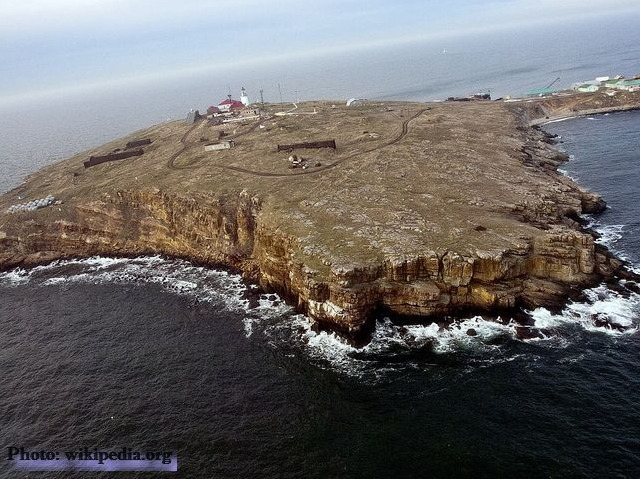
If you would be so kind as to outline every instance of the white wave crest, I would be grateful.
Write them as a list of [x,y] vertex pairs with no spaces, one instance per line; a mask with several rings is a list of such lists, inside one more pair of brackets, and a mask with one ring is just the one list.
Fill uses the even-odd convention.
[[640,312],[640,295],[632,293],[627,297],[609,289],[604,285],[584,291],[588,301],[582,302],[572,302],[559,314],[554,314],[544,308],[539,308],[531,312],[536,327],[541,329],[554,328],[569,325],[578,325],[588,331],[610,334],[614,336],[632,334],[638,331],[638,320]]
[[578,325],[587,331],[617,335],[630,334],[637,331],[640,308],[640,295],[623,296],[603,285],[586,291],[587,301],[569,304],[561,314],[553,314],[542,307],[530,313],[534,321],[531,331],[546,330],[541,334],[533,334],[528,338],[519,335],[520,326],[513,321],[495,321],[476,316],[458,320],[446,325],[435,323],[428,324],[398,325],[386,318],[378,320],[370,342],[363,347],[356,347],[337,334],[317,329],[312,320],[303,315],[292,315],[293,309],[275,294],[248,295],[255,287],[248,287],[239,275],[192,265],[186,261],[170,260],[156,256],[129,259],[93,258],[82,260],[61,261],[29,270],[17,269],[0,274],[0,285],[15,286],[31,282],[44,287],[75,283],[104,284],[110,283],[155,284],[172,293],[207,302],[215,302],[216,306],[243,314],[244,334],[248,338],[260,331],[275,345],[293,342],[300,351],[332,368],[358,375],[364,370],[382,372],[387,361],[398,361],[408,353],[423,350],[439,355],[455,352],[468,351],[481,353],[500,349],[505,341],[542,341],[549,345],[562,344],[562,327]]
[[246,287],[240,275],[218,270],[195,266],[185,261],[165,259],[159,256],[131,258],[114,258],[94,257],[78,260],[62,260],[28,270],[16,269],[0,275],[0,284],[11,286],[36,282],[43,286],[79,283],[101,284],[116,283],[142,283],[159,285],[166,291],[181,295],[187,295],[199,301],[208,302],[219,301],[231,310],[249,310],[249,302],[245,297]]
[[516,335],[516,326],[513,321],[506,324],[476,316],[472,318],[457,321],[444,328],[440,328],[435,322],[428,326],[409,326],[405,328],[409,337],[416,342],[427,341],[432,343],[435,352],[444,353],[464,349],[475,349],[491,347],[490,343],[499,338],[515,339]]
[[4,286],[17,286],[27,284],[29,283],[31,276],[31,271],[22,269],[21,268],[17,268],[0,274],[0,284]]
[[576,177],[569,174],[566,170],[559,168],[557,170],[559,173],[575,182],[579,182],[579,179]]
[[334,332],[318,330],[312,320],[303,315],[297,315],[286,319],[286,323],[278,323],[265,329],[265,334],[270,337],[278,337],[275,331],[287,330],[284,337],[296,339],[304,352],[312,359],[328,364],[330,368],[352,375],[359,375],[366,369],[374,369],[379,373],[382,366],[377,360],[384,358],[392,358],[396,355],[423,349],[439,354],[462,350],[478,351],[487,348],[495,349],[500,347],[492,344],[498,338],[513,339],[515,335],[515,323],[504,324],[477,316],[455,322],[447,327],[442,327],[435,323],[428,325],[415,325],[403,326],[394,324],[387,318],[378,321],[369,343],[362,347],[356,347],[347,340]]
[[246,337],[248,338],[254,333],[254,327],[274,318],[284,316],[292,312],[293,308],[285,303],[277,294],[261,294],[257,306],[251,306],[247,305],[245,309],[247,316],[243,319],[243,323]]
[[604,246],[608,247],[613,247],[623,236],[625,225],[603,225],[597,222],[598,221],[593,221],[589,226],[593,227],[597,232],[601,236],[595,242]]

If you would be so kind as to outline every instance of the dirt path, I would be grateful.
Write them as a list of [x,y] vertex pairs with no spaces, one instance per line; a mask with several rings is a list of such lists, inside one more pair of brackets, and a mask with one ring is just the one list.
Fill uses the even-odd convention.
[[340,159],[329,165],[319,167],[312,170],[302,170],[298,172],[285,174],[281,173],[275,173],[256,171],[234,166],[218,166],[219,168],[231,170],[256,176],[269,177],[293,177],[303,175],[316,174],[338,166],[346,160],[390,146],[399,142],[407,135],[409,124],[431,108],[426,108],[419,111],[414,115],[403,122],[401,131],[399,135],[393,139],[381,145],[362,151],[355,152]]
[[182,148],[171,156],[167,162],[167,166],[171,169],[183,169],[185,168],[175,166],[175,160],[191,146],[187,142],[188,137],[199,125],[198,123],[194,123],[180,139],[180,143],[182,144]]
[[[202,124],[195,123],[182,137],[180,141],[182,148],[170,157],[166,165],[171,169],[178,170],[188,169],[197,167],[197,164],[194,164],[186,166],[177,166],[175,163],[176,159],[188,149],[197,145],[193,143],[188,143],[187,140],[188,136],[197,128],[202,126]],[[237,138],[252,132],[262,124],[270,119],[270,117],[260,119],[256,122],[248,129],[228,138],[230,140],[234,140]]]

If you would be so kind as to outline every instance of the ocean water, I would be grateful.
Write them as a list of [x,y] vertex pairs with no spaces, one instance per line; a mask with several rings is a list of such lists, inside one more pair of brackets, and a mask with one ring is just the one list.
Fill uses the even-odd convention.
[[[560,315],[541,309],[529,312],[542,337],[520,340],[509,317],[498,323],[472,316],[444,330],[436,324],[396,325],[381,316],[370,345],[357,349],[334,335],[317,330],[276,296],[264,293],[235,275],[160,257],[130,259],[92,258],[0,273],[0,444],[33,449],[66,450],[78,448],[168,450],[178,454],[178,477],[209,478],[271,477],[294,478],[473,477],[640,478],[640,297],[623,296],[602,286],[588,290],[584,301],[570,304]],[[180,94],[148,105],[150,93],[72,102],[52,102],[51,110],[24,110],[24,115],[2,117],[0,169],[6,190],[38,166],[181,111],[202,98],[175,85]],[[572,161],[563,166],[566,173],[604,196],[611,208],[591,221],[603,235],[599,240],[639,267],[640,111],[569,120],[544,127],[559,136]],[[557,45],[556,60],[530,60],[540,45],[495,46],[494,55],[511,55],[510,88],[527,88],[526,79],[550,76],[555,63],[578,76],[638,66],[637,31],[615,32],[614,39],[628,42],[623,49],[614,41],[599,45],[591,57],[585,45],[571,57],[569,45],[578,45],[573,35]],[[399,52],[396,58],[366,58],[366,66],[390,75],[376,87],[380,97],[416,99],[475,91],[494,71],[480,68],[450,90],[419,91],[421,70],[405,78],[392,69],[403,58],[420,58],[416,52]],[[70,477],[64,474],[19,473],[2,461],[0,477]],[[349,96],[338,78],[329,89],[306,93],[311,97]],[[601,318],[621,328],[602,326]],[[88,473],[71,477],[105,477]]]
[[[609,207],[605,212],[592,219],[592,223],[603,235],[600,242],[606,242],[611,249],[635,264],[640,264],[640,218],[637,210],[628,206],[640,204],[640,178],[638,174],[640,163],[640,151],[638,147],[638,138],[640,134],[640,112],[634,111],[626,113],[617,113],[580,118],[548,124],[545,129],[551,133],[561,136],[559,147],[569,153],[570,161],[561,168],[563,172],[588,188],[598,192],[606,199]],[[619,243],[623,236],[625,243]]]

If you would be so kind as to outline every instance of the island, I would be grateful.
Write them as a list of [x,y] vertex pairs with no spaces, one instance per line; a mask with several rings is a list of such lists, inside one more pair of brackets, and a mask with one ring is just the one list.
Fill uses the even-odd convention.
[[620,92],[613,96],[598,92],[514,101],[453,101],[428,103],[367,101],[338,102],[320,101],[298,103],[291,108],[275,104],[254,105],[252,114],[225,121],[193,112],[187,120],[162,123],[46,167],[28,177],[20,186],[0,197],[0,269],[28,267],[60,259],[104,255],[111,256],[164,255],[235,270],[267,291],[278,293],[323,326],[356,339],[370,330],[376,315],[429,318],[481,312],[496,314],[522,308],[561,307],[571,295],[593,285],[631,275],[624,263],[595,243],[595,233],[586,229],[580,215],[604,210],[604,200],[557,171],[568,156],[557,149],[552,137],[536,126],[549,119],[640,107],[640,92]]

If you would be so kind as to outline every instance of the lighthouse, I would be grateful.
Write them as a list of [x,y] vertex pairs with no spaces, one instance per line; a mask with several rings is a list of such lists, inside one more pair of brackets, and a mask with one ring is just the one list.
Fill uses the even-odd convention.
[[241,93],[240,100],[242,104],[246,107],[248,107],[250,103],[246,91],[244,87],[241,88]]

